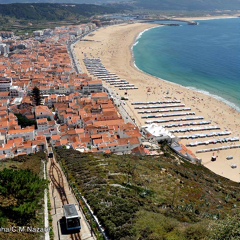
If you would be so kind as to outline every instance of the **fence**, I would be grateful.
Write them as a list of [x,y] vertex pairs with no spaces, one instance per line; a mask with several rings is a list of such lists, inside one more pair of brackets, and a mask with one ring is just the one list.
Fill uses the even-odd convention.
[[84,217],[85,215],[85,219],[88,224],[91,231],[92,235],[94,234],[97,238],[97,239],[101,239],[108,240],[108,238],[105,233],[104,230],[98,220],[96,216],[94,215],[92,210],[88,204],[86,200],[79,191],[75,185],[75,183],[72,183],[69,178],[67,170],[64,167],[60,161],[59,163],[65,176],[67,180],[72,193],[73,193],[79,205],[79,209],[83,214]]

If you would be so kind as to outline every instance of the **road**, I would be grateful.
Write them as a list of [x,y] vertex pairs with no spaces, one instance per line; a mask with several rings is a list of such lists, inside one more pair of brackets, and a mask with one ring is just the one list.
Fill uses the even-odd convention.
[[[117,95],[115,91],[110,88],[109,88],[106,86],[104,86],[106,91],[107,91],[109,95],[113,98],[114,103],[116,106],[118,110],[118,111],[122,117],[124,119],[125,123],[131,123],[137,126],[137,123],[135,122],[135,118],[132,117],[130,113],[131,112],[131,108],[129,106],[128,100],[121,100],[121,96]],[[134,115],[133,111],[132,114]]]

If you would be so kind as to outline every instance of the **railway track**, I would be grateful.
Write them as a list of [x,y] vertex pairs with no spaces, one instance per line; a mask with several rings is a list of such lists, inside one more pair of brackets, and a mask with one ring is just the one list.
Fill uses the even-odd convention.
[[[64,184],[63,177],[62,173],[60,169],[56,164],[53,157],[52,159],[51,157],[51,162],[50,166],[49,175],[52,183],[58,192],[62,203],[63,205],[68,204],[69,204],[69,202],[64,188]],[[74,233],[70,234],[70,238],[73,240],[80,240],[82,239],[80,233],[78,232],[79,233]],[[55,175],[54,173],[55,170]]]
[[76,234],[71,234],[71,239],[74,240],[81,240],[81,238],[80,233],[74,233]]
[[[64,186],[62,173],[58,166],[57,166],[52,157],[51,162],[49,176],[50,174],[50,178],[54,186],[57,190],[59,194],[63,205],[68,204],[69,202],[67,198],[66,193],[64,189]],[[54,175],[54,170],[56,171],[57,177],[57,179]]]

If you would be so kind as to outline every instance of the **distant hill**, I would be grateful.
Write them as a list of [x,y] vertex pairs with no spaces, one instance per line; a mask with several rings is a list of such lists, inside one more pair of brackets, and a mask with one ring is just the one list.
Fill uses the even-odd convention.
[[176,10],[197,11],[204,11],[223,10],[240,10],[240,0],[210,0],[212,1],[206,0],[154,0],[136,0],[135,2],[135,6],[142,8],[150,9],[155,10]]
[[18,19],[37,20],[48,20],[52,21],[65,20],[76,18],[80,16],[89,17],[93,15],[100,14],[109,14],[113,13],[120,12],[125,9],[123,5],[111,6],[104,6],[89,4],[79,4],[75,5],[67,4],[52,4],[47,3],[27,4],[17,3],[15,4],[0,4],[0,15],[5,16],[14,17]]
[[202,11],[225,10],[240,10],[240,0],[210,0],[212,1],[206,0],[0,0],[0,4],[21,3],[57,3],[80,4],[84,3],[89,4],[95,4],[100,5],[112,3],[124,3],[128,2],[128,3],[136,8],[144,9],[159,10],[165,10],[198,11]]
[[59,3],[76,4],[104,4],[109,3],[124,2],[128,2],[129,0],[95,0],[0,0],[0,4],[4,4],[19,3]]

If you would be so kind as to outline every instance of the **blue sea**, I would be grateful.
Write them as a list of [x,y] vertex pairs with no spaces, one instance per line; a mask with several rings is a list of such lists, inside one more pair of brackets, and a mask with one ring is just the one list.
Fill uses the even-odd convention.
[[199,25],[189,25],[180,22],[181,26],[167,26],[151,29],[141,34],[137,40],[133,48],[133,52],[136,66],[141,70],[149,74],[180,85],[205,93],[225,102],[239,111],[240,111],[240,18],[233,19],[224,19],[201,21],[197,21]]

